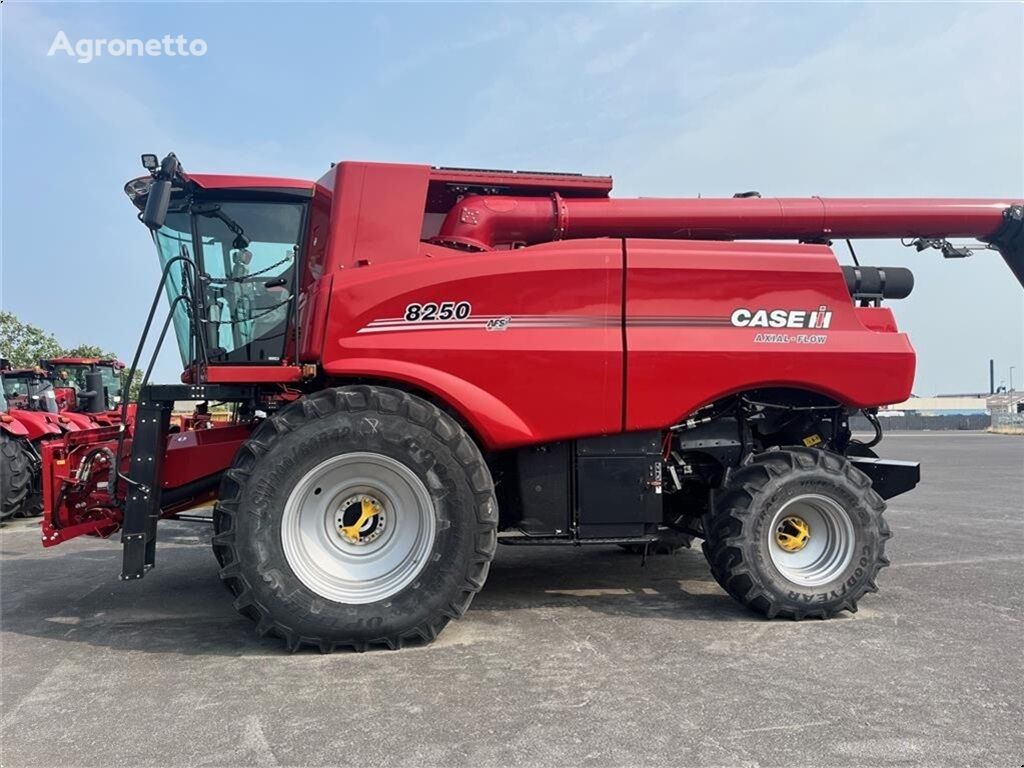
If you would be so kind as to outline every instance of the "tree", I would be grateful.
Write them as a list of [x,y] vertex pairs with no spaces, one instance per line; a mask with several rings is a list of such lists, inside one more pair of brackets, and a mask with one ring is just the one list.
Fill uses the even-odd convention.
[[[54,335],[29,323],[23,323],[12,312],[0,311],[0,357],[8,359],[12,367],[19,368],[37,366],[40,359],[60,357],[75,357],[109,359],[118,359],[118,355],[99,346],[86,344],[65,348],[58,341]],[[142,377],[141,372],[137,371],[133,381],[129,384],[123,381],[131,400],[136,400]],[[127,370],[122,377],[127,378]]]
[[143,372],[140,370],[136,370],[131,382],[127,382],[129,370],[125,369],[122,373],[121,378],[123,391],[126,391],[129,401],[135,402],[137,401],[142,382]]
[[36,366],[41,358],[60,356],[64,350],[53,335],[31,324],[23,323],[11,312],[0,311],[0,357],[8,359],[12,367],[20,368]]
[[116,353],[109,352],[98,346],[86,344],[82,344],[71,348],[65,348],[63,354],[68,357],[96,358],[105,359],[117,359]]

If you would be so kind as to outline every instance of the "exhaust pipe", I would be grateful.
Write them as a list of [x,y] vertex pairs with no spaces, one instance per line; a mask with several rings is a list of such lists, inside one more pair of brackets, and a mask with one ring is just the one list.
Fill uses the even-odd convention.
[[90,413],[99,413],[107,410],[106,403],[106,394],[102,374],[98,372],[89,372],[85,374],[86,390],[78,393],[78,397],[82,400],[83,411]]

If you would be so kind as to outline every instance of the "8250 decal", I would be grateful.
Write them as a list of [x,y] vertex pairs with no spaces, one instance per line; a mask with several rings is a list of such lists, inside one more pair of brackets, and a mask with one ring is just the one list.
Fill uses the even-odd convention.
[[422,322],[460,320],[464,320],[470,317],[473,310],[469,301],[446,301],[439,303],[430,302],[426,303],[411,303],[406,307],[403,319],[407,322]]

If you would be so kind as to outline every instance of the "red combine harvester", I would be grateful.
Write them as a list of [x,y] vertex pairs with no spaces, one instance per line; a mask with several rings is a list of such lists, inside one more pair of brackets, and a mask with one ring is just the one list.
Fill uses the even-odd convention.
[[[318,181],[186,174],[175,157],[146,156],[148,175],[127,183],[126,191],[153,235],[163,274],[131,370],[136,370],[163,292],[171,303],[149,363],[173,324],[184,367],[181,385],[143,384],[134,424],[71,434],[45,447],[46,546],[80,535],[123,535],[123,580],[141,579],[154,564],[159,519],[215,496],[213,550],[237,609],[292,648],[395,647],[412,638],[432,639],[482,588],[496,545],[614,544],[645,549],[700,537],[714,577],[737,601],[768,617],[831,617],[874,590],[890,531],[882,515],[886,500],[917,485],[919,465],[879,459],[871,449],[882,437],[875,410],[908,397],[914,377],[915,353],[883,301],[909,295],[913,275],[901,267],[839,266],[832,240],[900,237],[955,258],[980,248],[996,249],[1024,284],[1024,208],[1019,200],[767,199],[750,192],[730,199],[610,199],[611,178],[343,161]],[[181,399],[233,403],[231,425],[169,434],[172,405]],[[852,438],[849,417],[864,413],[877,432],[867,443]],[[973,238],[973,246],[955,245],[948,238]]]
[[53,379],[60,410],[88,414],[98,425],[109,426],[118,423],[122,393],[121,374],[126,365],[118,360],[89,357],[60,357],[39,360],[39,364]]
[[12,368],[4,358],[0,363],[0,472],[0,519],[16,516],[37,516],[42,510],[40,475],[41,447],[45,441],[58,438],[67,433],[99,426],[88,415],[77,413],[60,413],[54,383],[45,371],[39,368]]

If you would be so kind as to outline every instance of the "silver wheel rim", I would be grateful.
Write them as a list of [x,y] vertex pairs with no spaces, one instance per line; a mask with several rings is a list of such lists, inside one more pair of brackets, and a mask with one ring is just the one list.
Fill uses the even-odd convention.
[[832,581],[845,571],[853,559],[855,536],[853,524],[847,511],[832,498],[816,494],[805,494],[789,500],[775,513],[768,531],[768,548],[772,562],[783,577],[796,584],[809,587],[819,586]]
[[[285,505],[281,526],[281,539],[285,556],[296,577],[307,587],[320,596],[339,603],[362,604],[387,599],[410,585],[423,569],[431,552],[436,530],[433,502],[423,482],[404,464],[385,455],[368,452],[354,452],[328,459],[306,473],[291,492]],[[353,519],[358,522],[363,508],[377,510],[373,517],[355,529]]]

